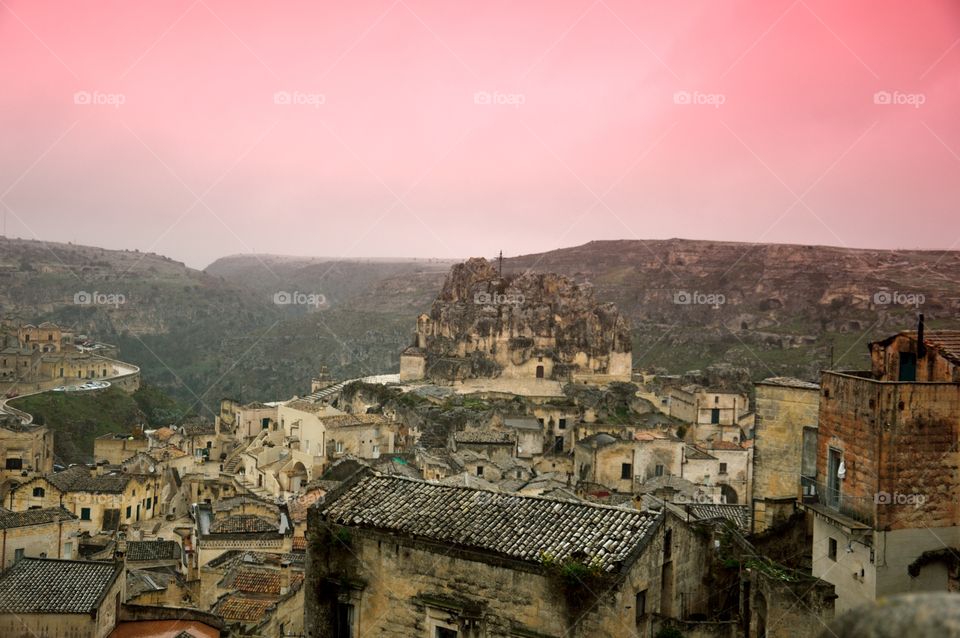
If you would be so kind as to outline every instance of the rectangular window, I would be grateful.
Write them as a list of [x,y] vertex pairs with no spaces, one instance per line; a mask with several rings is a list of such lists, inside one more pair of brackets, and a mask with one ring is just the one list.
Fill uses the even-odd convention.
[[726,474],[727,472],[727,463],[723,462],[722,461],[719,465],[719,473],[722,474]]
[[826,497],[827,505],[834,508],[839,508],[840,504],[840,498],[841,486],[839,474],[840,466],[842,462],[842,452],[831,447],[828,452],[827,477],[827,492]]
[[663,554],[664,562],[670,559],[672,555],[672,530],[667,529],[665,532],[664,539]]
[[566,418],[560,418],[558,422],[558,426],[560,430],[566,429],[567,425],[567,421]]
[[81,508],[80,519],[86,521],[91,521],[91,509],[88,507]]
[[655,476],[663,476],[664,474],[664,466],[660,464],[659,464],[655,466]]
[[454,629],[447,628],[441,627],[436,627],[435,638],[458,638],[458,631]]
[[25,552],[24,548],[16,548],[14,554],[14,562],[19,562],[24,556],[24,552]]
[[554,453],[562,453],[564,448],[564,436],[555,436]]
[[632,477],[632,463],[621,463],[621,479],[626,480]]
[[353,638],[354,606],[347,603],[337,603],[334,633],[334,638]]
[[12,470],[18,470],[22,469],[22,458],[7,458],[6,461],[5,469]]
[[714,407],[711,411],[711,419],[710,424],[720,424],[720,409]]
[[828,556],[831,560],[836,561],[837,559],[837,540],[831,537],[828,540]]
[[905,382],[916,382],[917,358],[916,354],[909,352],[901,352],[899,355],[899,368],[898,381]]
[[150,510],[152,506],[152,497],[147,497],[145,505],[145,509]]
[[647,590],[643,590],[636,593],[635,598],[635,623],[638,625],[642,624],[643,619],[646,613],[646,598]]
[[127,506],[126,509],[126,517],[128,520],[131,516],[131,506]]
[[484,468],[482,465],[478,465],[476,469],[476,474],[479,478],[483,476]]

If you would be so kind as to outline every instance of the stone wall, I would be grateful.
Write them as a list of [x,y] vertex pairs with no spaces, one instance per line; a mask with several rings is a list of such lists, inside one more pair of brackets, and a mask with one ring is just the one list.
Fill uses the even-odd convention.
[[802,467],[803,437],[804,428],[817,428],[820,392],[815,388],[801,388],[759,383],[756,387],[756,415],[754,436],[752,501],[753,507],[753,532],[760,532],[779,523],[793,514],[795,502],[800,493],[800,478]]

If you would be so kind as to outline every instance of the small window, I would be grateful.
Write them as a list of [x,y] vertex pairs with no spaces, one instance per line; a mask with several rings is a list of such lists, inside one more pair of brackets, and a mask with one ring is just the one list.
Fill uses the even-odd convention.
[[660,464],[659,464],[655,466],[655,476],[659,477],[664,475],[664,466]]
[[711,411],[711,424],[720,424],[720,409],[714,407]]
[[482,465],[478,465],[476,469],[476,476],[481,477],[483,476],[484,467]]
[[88,507],[81,508],[80,519],[86,521],[91,521],[91,509]]
[[131,516],[131,506],[127,506],[126,509],[126,518],[128,518],[128,520]]
[[33,488],[33,496],[36,497],[44,497],[45,495],[45,489],[42,487],[37,487]]
[[672,530],[667,529],[665,532],[664,538],[663,555],[665,561],[670,559],[672,555]]
[[646,598],[647,590],[643,590],[636,593],[635,598],[635,623],[638,625],[642,624],[643,619],[646,613]]
[[454,629],[447,628],[441,627],[436,627],[435,638],[458,638],[458,631]]
[[630,479],[632,475],[632,463],[621,463],[621,479],[623,480]]
[[25,552],[24,548],[16,548],[14,554],[14,562],[19,562],[24,556],[24,552]]
[[145,509],[150,510],[152,507],[152,497],[148,497],[146,500],[145,505]]
[[560,430],[566,429],[567,426],[567,422],[566,418],[560,418],[558,421],[558,426]]
[[722,474],[726,474],[727,472],[727,463],[723,462],[722,461],[719,465],[719,473]]
[[12,470],[18,470],[22,469],[22,458],[7,458],[6,460],[5,469]]
[[828,540],[828,556],[831,560],[836,561],[837,559],[837,540],[831,537]]

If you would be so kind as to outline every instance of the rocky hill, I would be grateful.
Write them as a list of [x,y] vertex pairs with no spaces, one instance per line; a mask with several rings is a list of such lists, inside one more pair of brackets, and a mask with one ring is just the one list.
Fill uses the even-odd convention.
[[415,349],[427,359],[425,367],[432,377],[447,380],[475,377],[534,376],[534,365],[547,377],[566,380],[576,373],[620,374],[628,381],[630,376],[629,355],[632,343],[629,326],[612,302],[596,302],[590,289],[578,285],[567,277],[553,273],[517,272],[501,276],[491,263],[481,258],[473,258],[452,268],[427,316],[418,321]]
[[[173,393],[186,407],[210,415],[221,396],[268,400],[305,392],[310,378],[322,364],[342,378],[397,370],[400,351],[410,344],[416,316],[429,311],[453,262],[446,260],[333,260],[255,255],[236,256],[216,261],[202,273],[159,255],[46,242],[0,238],[0,315],[30,321],[53,320],[120,346],[122,356],[141,367],[145,380]],[[705,378],[720,378],[716,370],[725,370],[740,379],[784,375],[814,378],[820,368],[864,365],[867,340],[914,325],[918,311],[925,312],[930,326],[960,328],[960,257],[958,252],[857,250],[827,247],[669,240],[592,242],[581,246],[503,260],[505,274],[556,272],[589,289],[598,301],[614,303],[631,326],[634,364],[676,373],[700,368]],[[277,292],[323,295],[324,305],[274,304]],[[77,292],[124,294],[120,304],[74,303]]]

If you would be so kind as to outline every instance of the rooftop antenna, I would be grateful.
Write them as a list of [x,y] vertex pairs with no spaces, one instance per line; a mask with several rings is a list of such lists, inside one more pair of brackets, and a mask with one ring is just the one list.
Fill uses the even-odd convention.
[[502,280],[502,272],[503,258],[502,249],[499,253],[498,259],[499,263],[499,276]]

